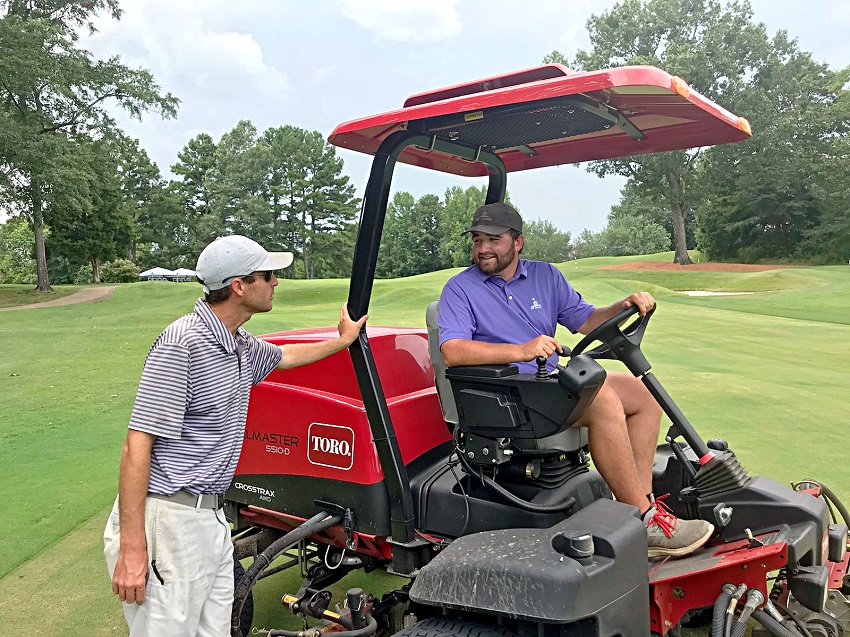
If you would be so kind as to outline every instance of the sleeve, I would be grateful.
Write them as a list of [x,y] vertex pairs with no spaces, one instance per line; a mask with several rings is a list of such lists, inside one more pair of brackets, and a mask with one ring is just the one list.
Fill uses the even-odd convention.
[[252,370],[252,383],[255,385],[259,383],[264,379],[275,369],[282,359],[283,353],[281,347],[257,338],[252,335],[247,334],[247,341],[249,358]]
[[189,364],[190,360],[188,348],[177,343],[162,343],[154,346],[149,353],[144,366],[129,424],[129,428],[164,438],[177,439],[181,438],[189,396]]
[[576,333],[595,309],[593,305],[585,301],[580,293],[571,286],[562,273],[553,266],[551,266],[554,271],[552,275],[556,277],[557,294],[559,301],[558,323],[569,329],[572,333]]
[[476,326],[476,321],[469,298],[454,281],[450,280],[444,287],[440,297],[439,304],[438,320],[440,345],[451,339],[460,339],[471,340]]

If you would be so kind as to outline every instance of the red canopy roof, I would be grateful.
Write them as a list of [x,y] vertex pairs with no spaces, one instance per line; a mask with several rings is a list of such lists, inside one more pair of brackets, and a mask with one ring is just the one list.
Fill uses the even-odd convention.
[[[750,124],[694,91],[682,80],[654,67],[635,66],[577,73],[555,63],[410,96],[400,109],[339,124],[329,137],[329,142],[343,148],[374,155],[382,141],[392,133],[406,129],[499,154],[508,172],[555,165],[719,144],[744,140],[750,136]],[[479,176],[487,174],[484,165],[439,151],[410,146],[401,153],[398,161],[460,175]]]

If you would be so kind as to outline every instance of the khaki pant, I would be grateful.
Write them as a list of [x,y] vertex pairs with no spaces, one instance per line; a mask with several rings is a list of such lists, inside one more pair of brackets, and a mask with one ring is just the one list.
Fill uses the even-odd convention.
[[[122,603],[130,637],[229,637],[234,588],[233,571],[233,550],[229,528],[221,510],[201,509],[149,497],[146,501],[145,517],[149,564],[144,603]],[[120,539],[120,524],[117,498],[104,532],[104,552],[111,579],[117,561]]]

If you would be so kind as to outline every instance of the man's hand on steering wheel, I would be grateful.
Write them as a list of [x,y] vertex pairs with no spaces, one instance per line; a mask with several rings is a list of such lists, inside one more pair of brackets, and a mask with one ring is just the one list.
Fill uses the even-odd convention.
[[643,316],[655,306],[655,301],[652,295],[648,292],[636,292],[623,299],[620,304],[622,309],[626,309],[632,306],[637,306],[639,315]]
[[[651,368],[647,360],[640,350],[640,345],[650,318],[655,312],[655,302],[648,293],[637,293],[618,303],[609,306],[608,310],[620,308],[617,312],[590,330],[572,349],[572,356],[577,356],[585,352],[592,358],[601,358],[620,359],[635,376],[640,376]],[[628,318],[641,312],[650,300],[651,304],[645,313],[626,324]],[[595,341],[600,341],[600,345],[592,350],[587,348]]]

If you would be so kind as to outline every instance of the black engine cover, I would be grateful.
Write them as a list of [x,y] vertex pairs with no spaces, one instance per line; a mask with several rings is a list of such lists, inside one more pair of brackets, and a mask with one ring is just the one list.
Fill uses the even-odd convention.
[[[565,624],[586,620],[595,624],[598,637],[618,635],[640,636],[649,634],[647,555],[645,528],[634,507],[608,500],[598,500],[570,518],[547,529],[513,529],[478,533],[457,539],[419,572],[410,591],[411,600],[452,610],[473,611],[547,624]],[[573,558],[561,553],[564,537],[589,534],[593,537],[593,554],[587,558]]]

